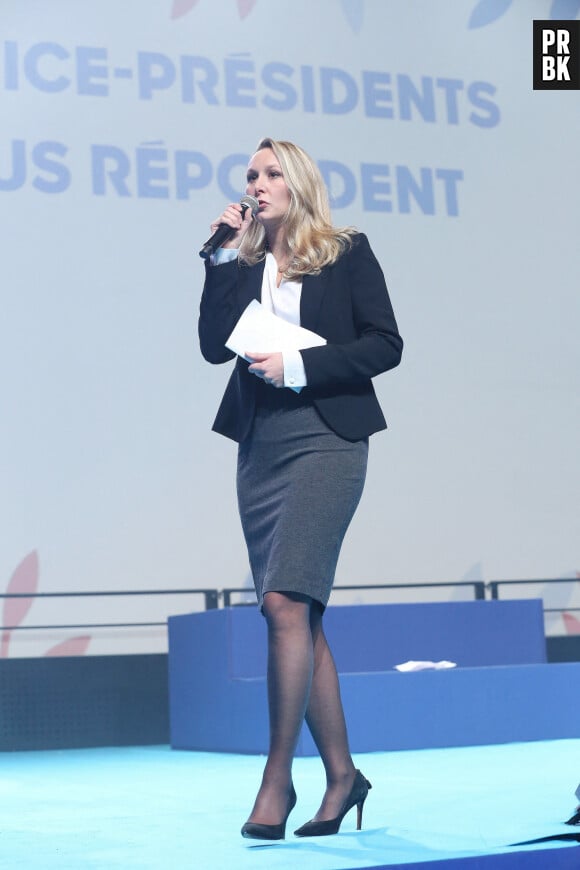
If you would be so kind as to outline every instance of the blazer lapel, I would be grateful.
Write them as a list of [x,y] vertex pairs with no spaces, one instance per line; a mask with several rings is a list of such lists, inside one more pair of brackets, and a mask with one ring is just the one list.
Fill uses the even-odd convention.
[[306,328],[315,331],[317,327],[322,302],[328,286],[328,270],[324,269],[319,275],[305,275],[303,279],[300,307],[300,313],[301,325]]
[[[322,302],[328,287],[329,271],[325,268],[319,275],[307,275],[303,277],[300,307],[300,321],[302,326],[315,331],[319,318]],[[240,308],[242,312],[253,299],[261,301],[261,291],[265,262],[261,261],[253,267],[242,267],[241,276],[238,289]]]
[[250,302],[254,299],[261,301],[261,289],[265,262],[261,261],[253,267],[242,267],[238,289],[240,309],[243,312]]

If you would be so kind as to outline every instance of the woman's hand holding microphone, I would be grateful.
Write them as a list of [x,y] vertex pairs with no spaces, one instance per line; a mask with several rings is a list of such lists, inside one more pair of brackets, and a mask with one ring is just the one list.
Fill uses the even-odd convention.
[[219,246],[225,248],[238,248],[253,219],[253,214],[251,208],[246,207],[241,203],[230,203],[226,208],[220,217],[211,223],[210,227],[213,235],[219,227],[225,225],[231,227],[235,232]]

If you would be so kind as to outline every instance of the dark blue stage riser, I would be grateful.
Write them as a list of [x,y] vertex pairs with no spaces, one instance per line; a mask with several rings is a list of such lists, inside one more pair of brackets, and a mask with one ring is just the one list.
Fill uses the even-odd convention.
[[[540,600],[399,605],[378,605],[328,608],[325,628],[337,662],[352,751],[361,752],[476,745],[580,736],[576,693],[570,689],[580,681],[580,663],[547,665]],[[260,753],[268,752],[268,735],[266,679],[266,632],[263,618],[254,608],[233,608],[169,618],[170,726],[172,747],[182,749]],[[460,666],[452,670],[398,673],[393,666],[407,660],[455,661]],[[298,755],[315,755],[316,749],[306,726],[299,740]]]

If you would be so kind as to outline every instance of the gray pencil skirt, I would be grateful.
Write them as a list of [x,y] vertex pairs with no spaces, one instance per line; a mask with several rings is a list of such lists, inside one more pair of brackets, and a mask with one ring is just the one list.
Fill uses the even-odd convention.
[[330,595],[342,541],[361,497],[365,481],[368,452],[368,438],[353,443],[343,439],[328,428],[312,404],[298,403],[273,407],[258,407],[252,433],[239,447],[237,474],[238,504],[259,606],[262,607],[264,594],[269,591],[294,592],[308,596],[326,606]]

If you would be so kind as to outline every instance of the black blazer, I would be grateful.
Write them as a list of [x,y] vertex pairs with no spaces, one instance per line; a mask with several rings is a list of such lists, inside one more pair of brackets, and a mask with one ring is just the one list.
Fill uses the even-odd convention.
[[[346,440],[356,441],[387,427],[370,378],[399,365],[403,343],[398,331],[383,274],[364,234],[355,236],[351,247],[333,264],[325,268],[317,275],[306,275],[303,279],[300,308],[301,325],[322,335],[329,343],[301,351],[308,382],[300,396],[311,400],[329,427]],[[225,347],[225,343],[243,311],[253,298],[260,300],[264,261],[250,268],[235,261],[217,266],[206,265],[206,277],[200,306],[199,333],[201,351],[206,360],[216,364],[231,360],[236,355]],[[248,362],[238,357],[212,428],[221,434],[241,443],[249,434],[255,414],[257,377],[248,372]]]

